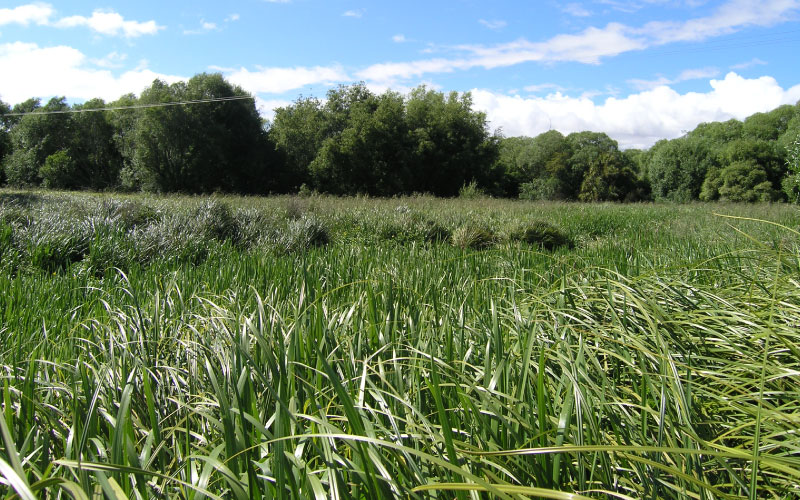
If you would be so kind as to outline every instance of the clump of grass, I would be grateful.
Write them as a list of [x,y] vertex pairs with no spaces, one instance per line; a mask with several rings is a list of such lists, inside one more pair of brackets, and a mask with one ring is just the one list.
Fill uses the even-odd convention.
[[439,222],[417,211],[412,210],[405,205],[400,205],[395,209],[394,213],[382,218],[377,225],[376,233],[379,239],[398,242],[398,243],[425,242],[429,243],[446,241],[450,235],[446,227]]
[[213,239],[221,242],[228,241],[236,242],[234,240],[240,233],[237,220],[232,210],[228,204],[210,199],[196,207],[189,216],[189,223],[199,232],[203,234],[206,239]]
[[451,241],[453,245],[462,249],[467,249],[480,250],[488,248],[492,246],[497,242],[497,238],[494,232],[489,226],[474,222],[466,222],[454,230],[452,234]]
[[32,266],[49,272],[53,272],[64,269],[73,263],[80,261],[88,251],[93,235],[93,228],[89,225],[68,215],[64,216],[57,212],[51,212],[39,218],[33,223],[21,231],[20,244],[24,245],[29,261]]
[[210,242],[205,231],[199,230],[185,214],[170,214],[162,217],[158,222],[135,228],[130,232],[130,238],[134,241],[136,258],[141,262],[147,263],[157,259],[171,260],[182,262],[200,263],[208,255]]
[[290,220],[285,231],[277,235],[276,248],[283,253],[291,253],[302,252],[314,247],[320,247],[328,244],[331,239],[328,228],[324,222],[316,216],[311,215],[307,215],[295,220]]
[[570,247],[574,245],[567,234],[551,223],[539,220],[534,220],[518,224],[512,227],[505,236],[508,241],[513,242],[523,242],[531,245],[538,246],[546,250],[553,250],[560,247]]
[[156,207],[144,203],[138,200],[126,200],[104,199],[100,207],[99,213],[110,219],[117,221],[121,228],[127,231],[135,227],[146,225],[155,222],[160,219],[162,215]]

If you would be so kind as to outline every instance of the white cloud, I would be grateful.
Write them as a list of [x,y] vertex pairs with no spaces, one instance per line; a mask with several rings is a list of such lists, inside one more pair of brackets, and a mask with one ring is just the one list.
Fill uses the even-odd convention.
[[533,93],[537,93],[543,91],[558,91],[562,92],[566,89],[557,84],[551,83],[543,83],[541,84],[537,84],[525,86],[523,89],[527,92]]
[[397,34],[392,37],[392,40],[397,43],[403,43],[408,41],[404,35],[402,34]]
[[647,23],[641,28],[632,32],[649,37],[653,46],[682,41],[700,41],[713,37],[732,33],[742,28],[750,26],[770,26],[787,21],[787,14],[800,8],[800,0],[766,0],[757,2],[752,0],[732,0],[720,6],[711,16],[693,19],[683,22],[665,22],[659,21]]
[[641,90],[645,90],[655,88],[659,86],[676,84],[682,82],[700,79],[712,78],[718,76],[720,72],[717,68],[708,67],[706,68],[689,69],[682,71],[675,79],[669,79],[663,76],[653,80],[632,79],[627,82],[635,88]]
[[543,97],[531,97],[509,96],[485,90],[472,90],[475,108],[486,112],[492,127],[501,127],[506,136],[526,135],[534,136],[546,131],[551,127],[565,133],[587,130],[605,132],[618,141],[623,148],[647,148],[660,139],[680,137],[684,131],[693,129],[701,122],[726,120],[731,118],[742,119],[756,112],[764,112],[783,104],[794,104],[800,97],[800,84],[784,90],[773,77],[746,79],[732,72],[720,80],[710,80],[710,91],[680,94],[665,85],[622,98],[610,97],[599,105],[587,97],[570,97],[559,92]]
[[275,109],[282,107],[286,107],[293,104],[291,101],[283,100],[265,100],[257,97],[255,98],[256,108],[261,116],[261,117],[269,121],[273,121],[275,114]]
[[[415,78],[427,73],[448,72],[479,67],[489,69],[531,62],[577,62],[587,64],[599,64],[602,59],[673,42],[696,41],[733,32],[751,26],[767,26],[786,21],[792,13],[800,9],[800,0],[765,0],[759,3],[748,0],[730,0],[714,11],[712,15],[680,22],[651,22],[637,28],[618,23],[610,23],[601,28],[591,27],[574,34],[560,34],[541,42],[533,42],[523,39],[491,46],[473,45],[463,45],[449,48],[459,54],[450,59],[443,58],[403,62],[379,63],[366,68],[356,74],[366,80],[374,79],[380,83],[394,82],[399,84],[408,79]],[[664,84],[672,81],[665,79],[654,84]]]
[[122,67],[125,60],[127,60],[127,55],[119,53],[115,51],[108,54],[104,57],[100,59],[92,59],[91,62],[96,66],[103,68],[117,68]]
[[212,22],[208,22],[202,19],[201,18],[200,24],[200,28],[192,30],[184,30],[183,33],[185,35],[197,35],[219,30],[218,24]]
[[498,30],[503,28],[507,26],[507,22],[502,20],[491,20],[479,19],[479,23],[492,30]]
[[588,10],[579,3],[568,3],[562,7],[562,11],[570,15],[577,17],[588,17],[592,15],[591,11]]
[[113,11],[97,9],[88,17],[77,15],[65,17],[55,21],[50,20],[56,12],[50,4],[42,3],[34,3],[17,7],[13,9],[0,9],[0,25],[15,23],[26,26],[32,23],[43,26],[49,26],[61,28],[67,28],[83,26],[101,34],[115,36],[120,35],[130,38],[154,34],[165,28],[152,21],[141,22],[126,20],[119,14]]
[[38,3],[19,6],[13,9],[5,8],[0,9],[0,26],[8,24],[20,24],[26,26],[30,24],[45,25],[49,23],[49,19],[54,14],[54,9],[48,4]]
[[348,10],[343,13],[342,16],[347,17],[359,18],[363,17],[364,13],[364,9],[359,9],[357,10]]
[[730,66],[730,69],[735,70],[749,69],[749,68],[757,66],[765,65],[769,64],[767,62],[762,60],[758,58],[754,58],[749,61],[737,64]]
[[237,13],[232,13],[234,14],[230,14],[225,20],[226,22],[230,22],[237,21],[240,19],[240,15]]
[[31,97],[39,97],[45,99],[56,95],[79,100],[97,97],[110,101],[130,92],[138,93],[151,84],[156,77],[171,83],[186,78],[177,76],[160,74],[144,68],[128,71],[116,76],[106,69],[99,69],[91,66],[91,61],[80,51],[69,46],[40,47],[34,43],[14,42],[0,45],[0,67],[14,69],[0,73],[0,98],[12,104],[20,102]]
[[115,36],[122,35],[128,38],[138,37],[144,35],[151,35],[156,33],[165,27],[159,26],[154,20],[143,22],[125,20],[122,15],[112,11],[95,10],[89,18],[79,15],[63,18],[56,22],[53,26],[67,28],[81,26],[85,26],[101,34]]
[[271,93],[278,94],[314,84],[331,85],[336,83],[351,80],[340,66],[318,66],[311,67],[278,68],[280,67],[263,68],[253,71],[243,68],[227,73],[226,78],[248,91],[255,93]]

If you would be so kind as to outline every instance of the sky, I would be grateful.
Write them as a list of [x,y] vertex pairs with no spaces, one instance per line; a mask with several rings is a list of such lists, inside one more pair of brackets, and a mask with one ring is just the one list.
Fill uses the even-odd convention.
[[218,72],[256,97],[258,109],[267,120],[274,116],[274,108],[289,105],[301,96],[324,98],[330,88],[362,81],[376,93],[390,89],[405,94],[420,84],[444,92],[471,92],[474,109],[485,112],[491,129],[507,136],[535,136],[552,128],[565,134],[585,130],[607,133],[625,148],[648,148],[659,139],[679,137],[702,122],[738,119],[800,101],[800,0],[588,0],[580,1],[440,0],[389,2],[358,0],[243,0],[239,1],[177,0],[114,2],[95,0],[23,3],[4,0],[0,5],[0,99],[12,105],[32,97],[64,96],[72,103],[99,97],[111,102],[126,93],[139,93],[157,78],[172,83],[203,72]]

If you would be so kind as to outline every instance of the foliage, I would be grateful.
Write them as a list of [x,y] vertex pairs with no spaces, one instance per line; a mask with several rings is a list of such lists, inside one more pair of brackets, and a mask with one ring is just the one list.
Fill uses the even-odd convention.
[[[324,100],[302,96],[290,105],[277,109],[271,124],[261,119],[251,96],[219,75],[204,73],[171,85],[157,79],[138,96],[129,93],[108,104],[100,98],[69,106],[64,98],[53,98],[43,108],[37,98],[13,106],[25,116],[5,116],[9,107],[0,101],[0,182],[19,187],[46,187],[66,189],[201,193],[224,192],[247,194],[284,193],[391,196],[427,193],[445,198],[471,194],[463,188],[475,186],[475,194],[531,200],[610,201],[777,200],[796,195],[787,171],[787,153],[800,132],[800,104],[786,105],[736,121],[702,123],[679,139],[658,141],[650,150],[620,150],[617,142],[604,133],[585,131],[567,135],[553,129],[534,137],[501,137],[499,130],[492,134],[485,114],[475,111],[470,93],[444,93],[421,86],[404,95],[389,91],[377,95],[363,83],[332,88]],[[192,105],[158,105],[191,101]],[[206,100],[242,98],[217,103]]]
[[514,226],[508,233],[507,239],[512,242],[519,241],[538,246],[546,250],[553,250],[559,247],[566,246],[571,247],[573,244],[569,237],[562,231],[554,225],[545,221],[537,220],[531,220]]
[[[132,166],[138,171],[130,173],[131,178],[140,180],[142,188],[149,191],[163,191],[210,192],[216,190],[245,192],[267,192],[271,184],[266,163],[266,140],[253,99],[199,104],[192,106],[172,106],[141,109],[135,126],[133,159]],[[195,76],[187,82],[180,82],[170,85],[158,80],[142,92],[139,102],[149,104],[218,98],[249,97],[242,89],[225,81],[220,74],[204,74]]]
[[787,174],[782,183],[782,189],[792,203],[800,203],[800,135],[799,133],[794,142],[787,147]]
[[772,183],[768,180],[766,171],[753,160],[746,161],[738,160],[721,169],[715,169],[708,174],[703,184],[700,197],[704,201],[718,200],[740,202],[773,201],[779,198],[780,193],[773,189]]
[[459,190],[458,197],[464,199],[477,199],[484,198],[487,196],[485,191],[482,188],[478,187],[477,182],[473,180],[468,184],[464,184]]
[[486,225],[479,222],[472,221],[465,223],[453,230],[451,240],[453,245],[462,249],[482,250],[491,247],[497,242],[497,238],[493,230]]
[[42,183],[43,187],[61,189],[79,187],[72,183],[78,180],[76,164],[65,149],[48,156],[39,170],[39,175],[42,179]]
[[654,199],[684,202],[697,199],[700,193],[702,184],[709,169],[717,166],[717,161],[708,143],[690,135],[689,136],[669,141],[660,141],[653,146],[648,169],[648,177]]

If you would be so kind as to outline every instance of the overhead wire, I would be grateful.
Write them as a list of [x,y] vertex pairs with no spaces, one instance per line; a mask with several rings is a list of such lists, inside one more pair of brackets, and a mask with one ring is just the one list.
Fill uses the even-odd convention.
[[185,105],[244,100],[254,100],[255,98],[251,96],[235,96],[231,97],[225,97],[171,102],[138,104],[134,105],[92,108],[74,108],[61,110],[43,111],[36,110],[28,112],[14,112],[2,114],[3,117],[15,116],[38,115],[66,114],[73,113],[125,110]]

